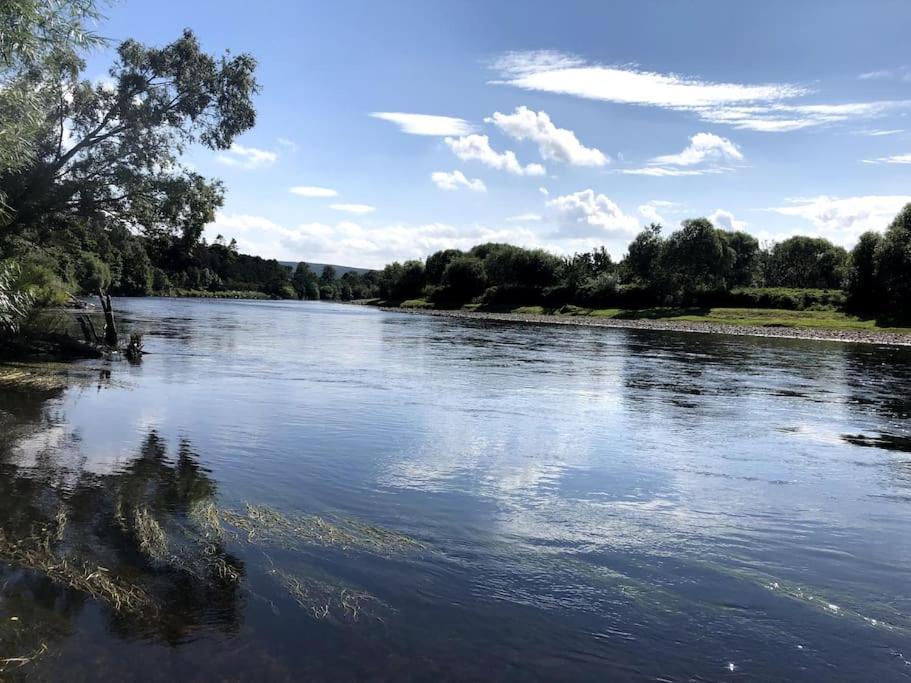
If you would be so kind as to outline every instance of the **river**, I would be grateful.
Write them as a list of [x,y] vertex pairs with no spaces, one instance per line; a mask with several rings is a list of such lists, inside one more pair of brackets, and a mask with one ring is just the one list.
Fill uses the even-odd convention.
[[327,303],[127,299],[114,303],[127,326],[144,331],[147,355],[141,363],[86,361],[66,389],[3,389],[0,401],[0,658],[8,673],[40,680],[361,680],[365,679],[662,680],[910,680],[911,657],[911,350],[876,346],[618,329],[565,328],[413,316]]

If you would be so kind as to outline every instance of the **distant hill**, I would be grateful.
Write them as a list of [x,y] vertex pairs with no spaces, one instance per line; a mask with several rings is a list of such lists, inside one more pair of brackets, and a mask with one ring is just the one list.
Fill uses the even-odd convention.
[[[338,265],[309,262],[305,262],[316,275],[320,275],[326,265],[331,265],[336,271],[336,275],[340,277],[348,272],[353,272],[360,275],[367,273],[370,269]],[[292,273],[297,267],[297,262],[279,261],[280,265],[290,269]]]

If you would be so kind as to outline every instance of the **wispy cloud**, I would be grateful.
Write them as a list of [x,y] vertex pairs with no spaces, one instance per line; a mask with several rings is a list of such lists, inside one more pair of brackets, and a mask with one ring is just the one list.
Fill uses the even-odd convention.
[[276,140],[277,143],[292,152],[297,152],[299,148],[298,144],[294,141],[288,138],[282,137],[278,137]]
[[862,80],[897,80],[903,82],[911,82],[911,68],[904,66],[894,68],[872,71],[859,74],[858,78]]
[[234,143],[226,152],[218,155],[217,161],[225,165],[243,168],[249,170],[254,170],[259,168],[271,166],[277,160],[278,156],[276,152],[251,147],[247,147]]
[[370,114],[372,117],[394,123],[399,126],[401,131],[408,134],[427,136],[461,136],[470,134],[473,130],[473,126],[467,121],[461,118],[446,116],[398,112],[375,112]]
[[463,188],[476,192],[486,192],[487,188],[481,179],[468,179],[461,171],[455,170],[451,172],[435,172],[431,174],[431,178],[438,188],[449,191],[454,191]]
[[524,213],[522,214],[516,215],[506,218],[507,221],[512,222],[538,222],[544,219],[540,214],[532,213]]
[[488,136],[484,135],[473,134],[457,138],[447,137],[445,141],[457,157],[463,161],[476,160],[490,167],[518,175],[538,176],[544,175],[546,171],[542,165],[534,163],[523,166],[519,163],[514,152],[508,150],[499,154],[491,147]]
[[338,196],[338,192],[336,190],[329,188],[317,186],[294,186],[289,188],[289,192],[296,195],[309,198],[329,198]]
[[578,166],[605,166],[610,159],[598,149],[585,147],[579,140],[573,131],[556,127],[546,112],[535,112],[524,106],[519,106],[512,115],[496,112],[484,121],[494,124],[509,136],[519,141],[530,140],[537,144],[542,158],[551,161],[558,161]]
[[552,52],[511,52],[494,61],[493,67],[502,78],[493,82],[529,90],[564,94],[622,104],[656,107],[695,114],[704,120],[762,132],[783,132],[855,119],[882,116],[897,109],[911,107],[911,101],[884,101],[831,104],[792,104],[787,101],[811,94],[812,90],[802,85],[786,83],[752,84],[708,81],[676,74],[645,71],[629,67],[594,64],[576,56]]
[[718,168],[694,169],[668,168],[656,166],[647,166],[642,168],[622,169],[618,172],[627,175],[640,175],[654,177],[672,177],[695,176],[723,173],[728,169]]
[[904,129],[864,129],[855,131],[856,134],[871,137],[889,136],[899,134],[904,132]]
[[879,163],[886,164],[901,164],[899,165],[911,164],[911,153],[907,153],[903,154],[900,154],[883,157],[871,160],[864,160],[865,163],[870,163],[875,164]]
[[334,204],[330,204],[330,208],[334,210],[347,213],[363,215],[372,213],[376,210],[373,206],[365,204],[349,203],[336,203]]

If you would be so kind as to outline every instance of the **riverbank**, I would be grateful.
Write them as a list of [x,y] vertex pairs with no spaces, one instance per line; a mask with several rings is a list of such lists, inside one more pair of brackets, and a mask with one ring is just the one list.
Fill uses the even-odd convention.
[[838,342],[911,346],[911,328],[875,328],[867,321],[852,321],[842,314],[820,311],[784,311],[753,309],[712,309],[698,313],[684,310],[675,316],[672,311],[659,309],[633,312],[610,309],[571,313],[544,312],[538,307],[526,307],[504,312],[460,309],[454,310],[401,306],[381,306],[382,310],[419,315],[516,323],[633,329],[745,336],[803,339]]

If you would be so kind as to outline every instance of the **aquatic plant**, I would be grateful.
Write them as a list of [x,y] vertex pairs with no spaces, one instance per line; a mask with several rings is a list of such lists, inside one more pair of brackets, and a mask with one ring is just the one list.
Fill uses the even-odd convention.
[[318,515],[286,515],[271,508],[247,503],[243,514],[229,509],[218,511],[221,520],[238,530],[245,532],[247,542],[273,544],[289,549],[297,548],[301,544],[318,545],[346,550],[358,550],[384,555],[420,550],[424,547],[416,540],[400,533],[345,518],[330,520]]

